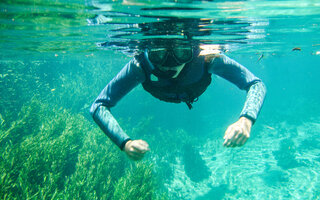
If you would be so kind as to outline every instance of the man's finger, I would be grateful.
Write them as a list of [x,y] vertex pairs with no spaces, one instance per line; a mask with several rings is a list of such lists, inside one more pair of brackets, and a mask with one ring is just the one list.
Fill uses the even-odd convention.
[[227,132],[227,136],[226,134],[224,138],[225,140],[223,144],[224,146],[228,146],[229,142],[230,142],[230,138],[228,137],[232,137],[230,135],[230,131],[228,134]]
[[228,127],[228,131],[226,135],[226,139],[232,139],[234,136],[234,132],[237,130],[236,127],[232,126],[229,128]]
[[227,139],[228,136],[231,131],[232,127],[233,126],[229,126],[225,132],[223,139]]
[[143,153],[147,152],[148,150],[149,152],[149,147],[143,144],[138,143],[134,145],[133,144],[133,148],[137,151]]
[[134,151],[141,154],[141,153],[144,154],[147,150],[143,147],[138,145],[134,145],[132,146],[133,150]]
[[225,139],[224,143],[224,147],[225,146],[229,147],[231,143],[231,138],[229,138],[229,136]]
[[229,142],[234,143],[235,143],[235,142],[239,136],[240,137],[242,134],[240,133],[242,133],[241,129],[237,127],[238,128],[235,128],[233,133],[231,134],[233,134],[230,140],[232,140]]
[[238,144],[236,145],[242,145],[244,140],[248,139],[246,138],[248,137],[244,134],[243,133],[241,137],[239,137],[239,138],[236,143]]
[[223,146],[226,146],[228,140],[226,138],[223,144]]
[[245,144],[248,139],[248,137],[244,137],[244,138],[241,142],[240,144],[241,146]]
[[240,145],[242,141],[245,137],[245,135],[241,134],[238,135],[240,136],[236,139],[235,143],[238,147]]
[[241,130],[237,129],[234,128],[230,130],[233,132],[229,132],[228,137],[227,135],[227,140],[224,144],[225,146],[232,147],[234,142],[235,142],[236,138],[237,138],[240,131]]
[[142,140],[138,140],[138,144],[144,149],[148,151],[149,149],[150,151],[148,143]]
[[224,143],[224,146],[229,147],[231,147],[232,141],[231,143],[231,139],[227,139]]
[[132,150],[128,153],[131,155],[139,156],[144,154],[134,148],[132,148]]

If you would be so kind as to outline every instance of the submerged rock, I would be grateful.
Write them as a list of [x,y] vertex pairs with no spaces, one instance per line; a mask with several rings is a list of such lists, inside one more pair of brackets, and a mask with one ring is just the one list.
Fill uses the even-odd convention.
[[224,198],[227,193],[231,192],[230,188],[229,190],[229,185],[225,184],[222,184],[216,187],[212,187],[210,191],[206,194],[197,198],[196,200],[220,200]]
[[273,151],[273,154],[274,156],[277,161],[277,165],[283,169],[285,170],[290,169],[301,166],[297,161],[295,157],[295,147],[293,141],[289,139],[284,139],[286,140],[281,141],[280,148],[278,151]]
[[268,164],[266,164],[266,167],[264,171],[261,175],[261,179],[262,178],[266,185],[271,186],[278,186],[284,183],[289,181],[288,175],[282,171],[280,170],[272,169],[270,165]]
[[195,182],[199,182],[209,177],[211,173],[210,172],[209,168],[206,166],[205,162],[202,158],[198,151],[191,145],[185,145],[183,149],[183,162],[185,169],[185,171],[187,175],[191,180]]

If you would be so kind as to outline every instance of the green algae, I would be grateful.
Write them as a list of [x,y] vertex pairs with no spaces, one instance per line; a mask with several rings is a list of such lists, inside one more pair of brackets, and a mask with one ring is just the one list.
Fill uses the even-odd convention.
[[17,120],[12,123],[11,127],[5,130],[1,130],[0,151],[0,170],[1,174],[0,181],[0,199],[7,199],[120,199],[119,196],[130,197],[130,199],[163,199],[167,198],[158,194],[157,181],[153,173],[153,167],[149,162],[132,163],[103,135],[99,129],[89,122],[81,114],[72,114],[65,109],[53,107],[43,103],[35,98],[34,98],[22,108]]

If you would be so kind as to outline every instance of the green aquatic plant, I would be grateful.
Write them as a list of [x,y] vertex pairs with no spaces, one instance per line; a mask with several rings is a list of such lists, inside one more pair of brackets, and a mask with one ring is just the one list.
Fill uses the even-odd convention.
[[123,176],[127,162],[123,154],[113,145],[106,138],[99,129],[94,129],[93,131],[85,136],[83,147],[79,154],[75,172],[68,178],[66,187],[65,188],[65,193],[68,198],[83,199],[109,199],[112,197],[114,190],[114,185],[117,180]]
[[[30,74],[26,73],[28,66],[26,63],[18,61],[6,61],[0,60],[0,90],[1,94],[0,103],[0,111],[3,119],[2,122],[1,127],[6,129],[10,127],[10,123],[15,120],[18,116],[17,115],[21,109],[22,104],[27,101],[38,92],[36,87],[35,81],[30,81],[37,77],[32,77]],[[33,93],[32,96],[28,94]]]
[[[25,105],[19,114],[20,118],[16,120],[8,130],[1,130],[0,169],[1,174],[0,181],[0,199],[117,199],[121,192],[127,192],[126,196],[136,196],[140,199],[158,199],[166,197],[158,195],[158,191],[156,185],[156,179],[153,173],[153,166],[140,163],[135,164],[134,167],[129,168],[130,164],[122,152],[117,149],[102,133],[99,129],[85,119],[82,115],[76,114],[72,114],[64,109],[56,108],[40,102],[34,97],[31,102]],[[133,192],[130,186],[140,189]],[[129,185],[123,185],[122,183],[131,184]],[[26,131],[21,130],[25,128]]]
[[4,120],[1,114],[0,115],[0,128],[2,128],[4,123]]
[[[12,186],[5,184],[9,189],[3,192],[13,195],[17,198],[26,199],[34,195],[38,196],[41,195],[50,196],[60,189],[64,187],[65,176],[70,175],[76,162],[76,156],[81,146],[81,136],[84,134],[77,128],[84,127],[83,120],[78,120],[73,116],[69,115],[66,111],[53,110],[49,113],[49,107],[34,99],[31,103],[23,107],[19,115],[22,118],[13,123],[12,127],[5,131],[6,138],[2,138],[2,146],[6,150],[2,152],[1,169],[4,174],[9,174],[10,180],[5,183],[13,182]],[[61,120],[65,120],[67,124],[61,124]],[[60,134],[56,133],[60,127]]]
[[[105,87],[106,81],[112,79],[114,67],[115,63],[124,65],[127,60],[123,56],[121,61],[112,59],[112,54],[95,53],[94,55],[87,57],[83,55],[79,56],[74,55],[65,59],[59,56],[53,60],[47,60],[42,57],[31,60],[27,60],[22,57],[18,60],[0,60],[0,91],[1,95],[0,102],[0,111],[2,118],[1,123],[1,127],[7,130],[16,119],[21,119],[18,115],[23,105],[30,100],[33,96],[37,96],[44,103],[54,106],[64,107],[72,110],[72,112],[87,114],[90,105],[96,97],[101,89]],[[106,64],[105,60],[109,62]]]
[[166,196],[157,195],[156,188],[156,183],[153,175],[152,164],[140,162],[135,164],[129,169],[127,169],[125,175],[116,183],[115,187],[115,191],[113,195],[113,200],[126,200],[130,199],[141,200],[148,199],[153,200],[166,199]]
[[37,133],[39,130],[40,119],[39,118],[40,110],[39,101],[32,101],[32,103],[27,106],[22,107],[22,111],[19,114],[19,120],[15,121],[10,128],[2,133],[0,137],[0,144],[6,140],[6,139],[9,140],[14,143],[18,143],[24,136],[27,136],[34,133]]

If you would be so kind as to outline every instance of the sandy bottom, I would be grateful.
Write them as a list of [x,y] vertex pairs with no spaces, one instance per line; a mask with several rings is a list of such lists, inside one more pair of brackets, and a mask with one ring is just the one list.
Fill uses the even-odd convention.
[[174,170],[174,177],[172,181],[166,185],[171,195],[177,199],[204,200],[229,199],[320,199],[320,120],[316,120],[296,126],[290,125],[284,122],[269,126],[263,125],[255,129],[256,136],[251,138],[249,142],[242,148],[227,149],[222,146],[220,142],[209,140],[204,145],[196,147],[205,163],[211,173],[209,176],[198,182],[192,181],[186,172],[185,167],[181,158],[177,157],[176,162],[171,164]]

